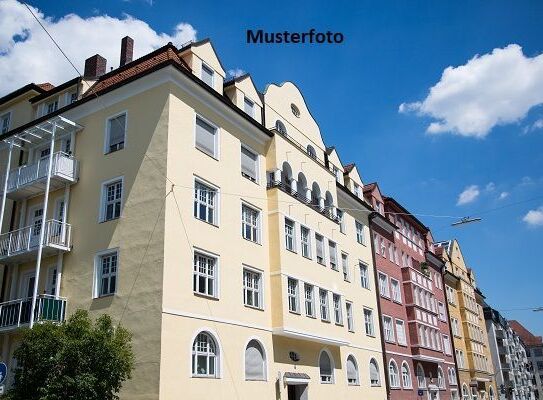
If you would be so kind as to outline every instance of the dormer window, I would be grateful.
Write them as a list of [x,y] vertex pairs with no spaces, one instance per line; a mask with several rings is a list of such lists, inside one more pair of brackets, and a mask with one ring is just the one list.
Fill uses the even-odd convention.
[[208,66],[202,62],[201,80],[209,86],[212,87],[214,86],[214,70]]
[[244,97],[244,109],[245,113],[246,113],[253,118],[254,118],[255,110],[255,103],[246,97]]
[[10,126],[11,114],[11,113],[7,112],[9,113],[4,114],[1,116],[0,117],[0,123],[1,133],[3,134],[9,131]]
[[57,98],[45,104],[44,107],[44,115],[46,115],[54,112],[58,110],[58,107],[59,103],[58,98]]
[[353,183],[354,187],[354,193],[357,197],[361,197],[361,190],[360,186],[356,183]]
[[279,120],[277,120],[275,126],[277,131],[281,134],[286,136],[287,134],[287,130],[283,122]]
[[307,153],[311,158],[316,159],[317,157],[316,152],[313,146],[312,145],[308,145],[307,148]]

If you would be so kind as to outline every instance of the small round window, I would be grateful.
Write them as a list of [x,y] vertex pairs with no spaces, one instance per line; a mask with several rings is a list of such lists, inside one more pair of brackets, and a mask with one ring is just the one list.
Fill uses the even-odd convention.
[[295,104],[291,103],[291,110],[293,114],[297,117],[300,117],[300,110],[298,108]]

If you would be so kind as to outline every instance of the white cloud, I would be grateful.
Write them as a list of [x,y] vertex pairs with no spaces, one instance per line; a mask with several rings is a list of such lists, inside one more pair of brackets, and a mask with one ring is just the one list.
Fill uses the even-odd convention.
[[527,134],[526,133],[532,132],[539,129],[543,129],[543,118],[539,118],[541,119],[538,119],[531,124],[527,126],[524,127],[523,132],[523,133]]
[[470,185],[465,188],[458,196],[457,205],[464,205],[472,202],[476,200],[480,194],[479,186],[475,185]]
[[534,227],[539,226],[543,226],[543,206],[540,206],[540,207],[534,210],[529,210],[527,214],[523,217],[523,221],[527,223],[530,226]]
[[234,68],[236,69],[229,69],[227,72],[228,76],[231,77],[236,78],[245,74],[245,71],[239,68]]
[[489,182],[485,187],[485,190],[489,192],[494,191],[496,187],[494,183],[493,182]]
[[497,125],[504,125],[521,120],[532,107],[543,103],[543,54],[532,57],[525,56],[520,45],[512,44],[504,48],[495,48],[491,53],[475,56],[465,64],[456,67],[450,66],[443,71],[440,81],[431,88],[428,95],[423,101],[400,104],[399,112],[414,112],[420,116],[427,116],[434,119],[427,128],[428,134],[438,134],[448,132],[463,136],[483,138]]
[[501,192],[498,199],[501,200],[502,200],[508,197],[509,195],[509,193],[504,191],[505,192]]
[[[105,57],[108,62],[108,68],[119,66],[120,44],[121,38],[129,34],[134,40],[134,58],[138,58],[169,42],[180,45],[196,38],[196,31],[190,24],[182,22],[176,25],[170,34],[156,32],[145,22],[125,14],[121,19],[104,15],[82,18],[75,14],[69,14],[59,19],[48,18],[36,8],[31,8],[38,18],[79,70],[83,72],[85,59],[97,53]],[[78,75],[77,74],[29,12],[24,5],[14,0],[0,0],[0,77],[9,77],[9,79],[3,79],[0,88],[0,96],[10,92],[30,82],[38,83],[47,82],[59,84]]]

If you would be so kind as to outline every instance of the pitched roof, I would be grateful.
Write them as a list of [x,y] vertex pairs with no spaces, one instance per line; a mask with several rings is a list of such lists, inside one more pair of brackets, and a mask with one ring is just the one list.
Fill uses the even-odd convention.
[[543,338],[540,336],[535,336],[528,330],[519,322],[515,320],[509,320],[509,326],[513,329],[526,345],[531,346],[543,346]]
[[48,82],[44,82],[46,83],[37,84],[37,86],[46,91],[47,91],[51,90],[55,88],[55,86]]
[[378,183],[374,182],[372,183],[371,183],[364,185],[363,190],[363,192],[369,192],[373,191],[373,189],[378,185],[376,184]]
[[[48,90],[43,88],[39,85],[45,85],[47,84],[42,84],[38,85],[34,83],[30,83],[0,98],[0,105],[9,101],[29,91],[34,91],[40,94],[45,92]],[[43,86],[46,87],[48,86]]]
[[190,67],[177,55],[177,50],[173,44],[169,43],[168,44],[144,56],[110,72],[101,76],[85,94],[83,97],[91,96],[103,91],[112,86],[134,77],[145,71],[164,63],[171,62],[183,67],[190,71]]
[[30,101],[31,103],[35,103],[63,90],[78,83],[81,78],[78,76],[58,86],[54,86],[49,83],[46,83],[37,85],[41,87],[43,85],[47,87],[49,87],[46,85],[50,85],[50,89],[47,90],[47,91],[36,96],[31,98]]
[[349,174],[355,166],[355,164],[353,163],[351,163],[344,166],[344,174]]

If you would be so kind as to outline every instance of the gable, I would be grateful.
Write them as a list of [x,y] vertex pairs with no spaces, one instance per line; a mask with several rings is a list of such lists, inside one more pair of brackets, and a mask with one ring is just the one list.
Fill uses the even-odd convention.
[[226,72],[221,63],[210,41],[201,41],[203,42],[194,43],[191,47],[192,53],[202,60],[210,67],[216,71],[225,78]]

